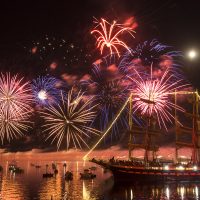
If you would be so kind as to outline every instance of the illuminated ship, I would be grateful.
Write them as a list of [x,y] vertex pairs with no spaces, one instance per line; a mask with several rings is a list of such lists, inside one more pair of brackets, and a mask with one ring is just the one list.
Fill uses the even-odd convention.
[[[156,181],[167,180],[171,181],[176,180],[187,181],[192,180],[196,181],[200,181],[200,128],[199,105],[199,100],[200,98],[198,92],[188,92],[180,91],[174,93],[175,105],[177,102],[176,98],[177,94],[185,94],[190,96],[192,104],[190,102],[190,110],[192,110],[192,113],[184,112],[185,123],[189,126],[183,126],[178,120],[178,114],[176,109],[174,110],[175,120],[176,143],[174,151],[175,156],[175,160],[162,160],[157,158],[156,153],[160,147],[156,145],[156,139],[161,132],[155,129],[155,124],[149,117],[148,125],[144,128],[133,125],[132,118],[133,117],[129,116],[129,141],[128,145],[129,149],[129,159],[125,161],[123,160],[115,160],[114,157],[107,161],[103,160],[98,160],[93,158],[91,161],[112,171],[113,175],[115,181]],[[192,149],[192,155],[190,159],[186,160],[180,160],[179,155],[179,149],[184,147],[188,147]],[[132,154],[135,149],[144,149],[144,159],[140,160],[133,157],[132,158]],[[183,136],[187,136],[186,139],[190,138],[190,142],[186,142],[183,140]],[[132,108],[131,104],[129,108]],[[138,136],[140,139],[138,140]]]

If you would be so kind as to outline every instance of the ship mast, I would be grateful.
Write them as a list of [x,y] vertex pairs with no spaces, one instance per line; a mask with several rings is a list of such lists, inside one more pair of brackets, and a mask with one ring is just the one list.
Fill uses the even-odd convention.
[[129,160],[131,160],[132,154],[131,155],[132,149],[131,144],[133,139],[133,135],[132,128],[133,124],[132,115],[132,94],[131,92],[129,103],[129,129],[130,133],[129,138]]
[[[154,128],[156,127],[151,127],[151,122],[153,121],[149,118],[151,117],[147,117],[146,122],[146,126],[145,128],[137,126],[136,124],[134,127],[133,122],[133,94],[130,95],[129,106],[129,139],[128,146],[129,150],[129,154],[128,156],[130,161],[132,158],[132,151],[135,149],[143,149],[145,150],[144,155],[144,160],[146,164],[149,160],[150,152],[152,152],[152,158],[155,159],[155,153],[158,149],[158,147],[157,146],[152,143],[154,143],[153,138],[156,138],[158,135],[158,130],[157,132]],[[144,136],[144,138],[142,139],[140,138]]]
[[196,163],[197,162],[196,147],[196,130],[195,132],[196,128],[196,122],[197,118],[196,113],[197,109],[196,108],[197,103],[196,100],[196,91],[193,95],[193,110],[192,114],[193,112],[192,125],[192,142],[193,146],[192,155],[192,159],[193,163]]
[[199,159],[200,140],[200,136],[198,124],[199,124],[199,98],[198,91],[196,90],[193,95],[193,123],[192,140],[193,146],[192,159],[193,163],[199,163],[200,160]]
[[196,124],[197,128],[197,148],[198,146],[197,153],[198,163],[200,163],[200,122],[199,109],[199,105],[200,97],[198,91],[196,91],[196,108],[197,122]]
[[150,145],[149,147],[150,139],[149,133],[150,121],[150,117],[148,117],[146,126],[145,137],[145,149],[144,160],[146,164],[149,160],[149,151]]
[[[200,154],[200,136],[198,124],[199,124],[199,98],[198,91],[194,91],[196,92],[192,92],[192,96],[193,100],[192,105],[192,114],[188,113],[184,113],[189,117],[192,118],[192,129],[191,127],[181,126],[180,125],[178,122],[176,108],[175,111],[175,116],[176,134],[176,150],[175,161],[178,162],[178,151],[179,149],[184,147],[188,147],[192,148],[192,155],[191,160],[193,164],[199,163],[200,159],[199,160]],[[181,141],[179,136],[180,136],[184,134],[192,135],[191,136],[192,139],[190,143]],[[175,90],[175,106],[177,103],[176,97],[177,93]]]
[[[175,121],[175,126],[176,138],[175,141],[177,145],[178,138],[178,134],[177,136],[178,131],[177,130],[178,126],[177,125],[178,121],[177,116],[177,108],[176,110],[177,102],[177,92],[175,89],[174,97],[175,111],[174,115],[175,113],[175,119],[174,117]],[[179,162],[178,161],[178,147],[176,144],[175,155],[175,163]]]

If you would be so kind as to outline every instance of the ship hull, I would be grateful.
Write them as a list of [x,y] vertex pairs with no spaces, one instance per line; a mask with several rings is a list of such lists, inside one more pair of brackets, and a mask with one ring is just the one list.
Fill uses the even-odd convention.
[[108,168],[112,171],[115,182],[125,182],[133,182],[137,181],[148,182],[169,181],[200,181],[200,172],[189,171],[185,172],[179,172],[172,170],[167,171],[159,170],[141,169],[137,169],[129,167],[124,167],[112,166],[112,165]]
[[190,170],[174,170],[176,169],[170,170],[164,170],[160,168],[155,169],[151,168],[138,167],[132,166],[116,165],[107,163],[99,162],[94,162],[99,165],[100,165],[105,168],[107,168],[112,172],[114,179],[115,182],[135,182],[139,181],[146,182],[150,182],[171,181],[200,181],[200,170],[196,170],[196,171],[192,169]]

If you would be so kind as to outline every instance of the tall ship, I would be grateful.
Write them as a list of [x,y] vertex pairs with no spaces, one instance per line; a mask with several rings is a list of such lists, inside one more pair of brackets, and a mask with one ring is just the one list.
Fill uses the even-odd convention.
[[[132,111],[131,99],[129,99],[130,105],[129,126],[128,135],[129,133],[128,152],[128,160],[118,160],[113,157],[108,160],[94,159],[96,158],[91,159],[90,161],[110,170],[113,174],[114,180],[117,181],[165,181],[177,181],[175,180],[187,181],[191,180],[196,181],[200,181],[200,128],[199,105],[199,95],[197,91],[191,92],[180,91],[178,92],[174,91],[174,101],[177,105],[177,95],[179,94],[186,95],[190,97],[190,112],[185,111],[182,115],[183,121],[185,125],[178,120],[178,113],[176,109],[174,109],[175,139],[174,156],[173,160],[162,159],[158,158],[157,153],[159,149],[159,145],[156,144],[157,139],[159,136],[166,137],[162,134],[161,136],[161,131],[156,128],[154,119],[146,118],[146,127],[141,127],[134,125],[131,115]],[[190,158],[184,159],[179,156],[179,150],[186,147],[190,149],[192,153]],[[138,159],[133,157],[135,149],[141,149],[144,151],[144,155],[143,159]],[[183,138],[186,138],[186,142]]]

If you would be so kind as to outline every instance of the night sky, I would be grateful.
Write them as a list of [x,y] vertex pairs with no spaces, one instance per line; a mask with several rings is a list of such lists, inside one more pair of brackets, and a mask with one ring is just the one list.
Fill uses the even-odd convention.
[[[187,77],[194,87],[200,88],[199,76],[200,72],[200,28],[199,24],[200,14],[197,0],[186,1],[176,0],[167,0],[163,1],[159,0],[75,0],[71,1],[67,0],[43,1],[28,1],[6,0],[1,2],[0,9],[0,23],[1,27],[0,36],[0,71],[3,72],[9,71],[13,73],[18,73],[24,76],[28,81],[40,75],[53,72],[48,68],[55,63],[59,67],[51,74],[59,77],[62,73],[81,74],[85,74],[89,72],[94,61],[102,57],[95,45],[95,38],[89,33],[93,27],[93,17],[99,19],[102,17],[109,21],[116,20],[122,24],[128,17],[134,17],[138,25],[136,30],[135,39],[128,41],[129,46],[133,47],[140,42],[156,38],[161,42],[168,45],[173,46],[174,49],[179,50],[186,54],[188,50],[195,48],[199,53],[199,57],[192,61],[185,58],[184,68]],[[50,43],[56,47],[56,53],[53,51],[40,50],[45,47]],[[38,54],[33,54],[35,46],[42,52]],[[25,141],[19,141],[19,143],[14,143],[14,147],[19,145]]]
[[[98,50],[95,49],[95,38],[91,36],[90,31],[93,26],[93,17],[99,18],[103,17],[109,20],[115,20],[122,22],[129,17],[134,16],[138,24],[136,31],[135,40],[129,41],[129,45],[134,47],[135,43],[141,42],[148,39],[156,38],[163,43],[171,45],[177,50],[185,52],[191,48],[200,49],[200,41],[199,37],[200,33],[199,20],[200,16],[198,8],[197,1],[193,0],[189,1],[182,1],[168,0],[164,1],[148,0],[114,0],[110,1],[104,0],[77,0],[69,1],[2,1],[0,8],[0,22],[1,26],[0,39],[0,62],[2,70],[20,71],[26,75],[31,75],[45,72],[45,67],[36,62],[29,57],[30,49],[33,45],[33,41],[43,41],[46,35],[51,38],[55,37],[58,40],[64,39],[69,47],[72,45],[79,48],[74,48],[73,52],[67,57],[68,62],[66,66],[62,66],[62,71],[69,70],[74,67],[71,71],[78,72],[86,70],[95,60],[101,57]],[[200,86],[198,83],[198,75],[200,71],[198,68],[199,60],[188,62],[187,69],[190,78],[194,84]],[[76,57],[73,61],[72,57]]]

